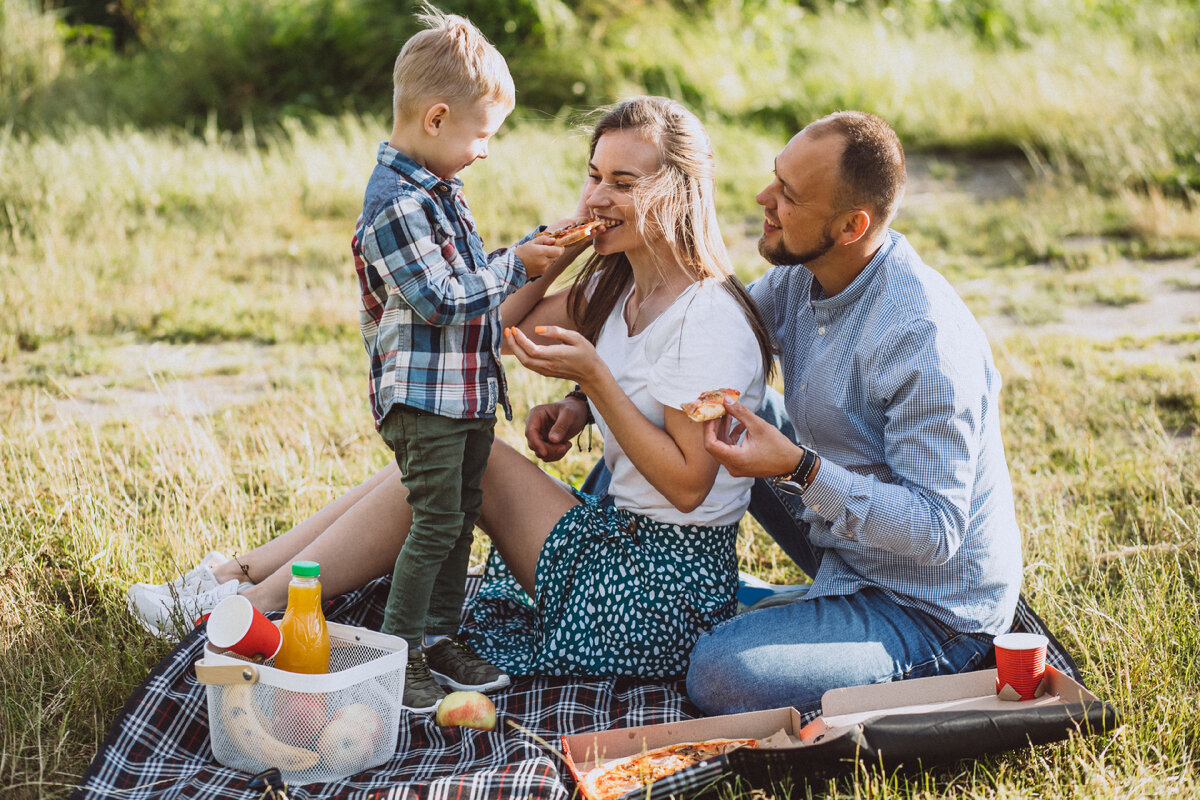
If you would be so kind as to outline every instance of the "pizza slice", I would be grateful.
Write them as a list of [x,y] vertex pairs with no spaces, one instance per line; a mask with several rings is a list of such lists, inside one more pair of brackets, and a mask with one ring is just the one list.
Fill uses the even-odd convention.
[[757,747],[757,739],[716,739],[699,742],[675,744],[609,762],[593,768],[581,778],[581,793],[590,800],[614,800],[630,792],[640,790],[656,781],[739,747]]
[[596,219],[588,219],[579,221],[557,229],[545,231],[542,235],[553,237],[557,245],[566,246],[579,242],[592,237],[604,227],[605,223]]
[[740,391],[728,388],[722,388],[708,391],[701,393],[696,401],[687,402],[681,406],[681,410],[693,421],[702,422],[712,419],[717,419],[725,414],[724,401],[737,402],[740,397]]

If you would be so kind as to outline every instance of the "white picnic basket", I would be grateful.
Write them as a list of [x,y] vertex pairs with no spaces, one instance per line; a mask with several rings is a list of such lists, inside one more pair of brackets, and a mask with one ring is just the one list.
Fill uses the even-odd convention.
[[206,644],[203,659],[195,663],[197,680],[206,685],[211,743],[215,759],[224,766],[254,774],[270,768],[278,768],[284,780],[293,786],[341,779],[386,762],[394,754],[397,742],[407,654],[406,640],[355,626],[328,623],[332,651],[328,674],[299,674],[274,668],[271,659],[259,665]]

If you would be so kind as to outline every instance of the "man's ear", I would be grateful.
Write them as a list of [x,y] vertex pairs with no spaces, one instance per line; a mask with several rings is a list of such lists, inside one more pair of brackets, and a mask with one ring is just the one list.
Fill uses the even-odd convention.
[[841,225],[838,229],[837,241],[841,244],[851,244],[861,239],[871,227],[871,218],[869,212],[864,209],[855,209],[842,215]]
[[426,112],[423,121],[423,126],[426,133],[431,136],[437,136],[450,111],[449,106],[443,102],[439,102],[430,106]]

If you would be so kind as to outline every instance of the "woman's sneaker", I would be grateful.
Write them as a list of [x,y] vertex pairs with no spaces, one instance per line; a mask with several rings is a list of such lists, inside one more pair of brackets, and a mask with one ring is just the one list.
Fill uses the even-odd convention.
[[168,584],[158,587],[162,591],[169,594],[184,595],[197,595],[218,587],[220,583],[213,573],[213,568],[230,560],[219,552],[211,551],[206,555],[202,561],[187,573]]
[[127,604],[131,613],[141,626],[153,635],[162,638],[177,638],[191,630],[204,615],[210,612],[223,598],[238,594],[239,584],[238,580],[230,580],[204,592],[192,595],[180,595],[160,591],[163,587],[144,584],[135,584],[128,589]]
[[406,708],[419,713],[427,713],[435,711],[446,693],[432,676],[423,654],[420,650],[409,653],[406,668],[402,705]]
[[131,594],[136,586],[138,591],[151,591],[161,594],[181,597],[198,595],[218,587],[221,583],[213,573],[213,568],[229,560],[220,553],[213,550],[207,554],[202,561],[188,572],[168,583],[158,584],[136,583],[129,588]]
[[452,636],[447,636],[424,648],[425,659],[433,676],[442,684],[456,690],[485,692],[507,687],[511,681],[508,675],[481,657],[467,644]]

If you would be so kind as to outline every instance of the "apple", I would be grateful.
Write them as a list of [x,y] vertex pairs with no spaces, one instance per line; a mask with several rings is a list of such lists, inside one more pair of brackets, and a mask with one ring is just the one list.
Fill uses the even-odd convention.
[[384,731],[383,721],[375,710],[361,702],[342,707],[332,715],[319,736],[317,748],[327,766],[338,772],[352,774],[373,765],[372,758],[382,742]]
[[272,725],[275,736],[281,740],[293,745],[304,746],[314,739],[325,726],[327,717],[327,696],[322,693],[307,693],[278,689],[276,692]]
[[443,726],[459,726],[482,730],[494,730],[496,725],[496,709],[494,703],[485,695],[476,691],[455,691],[447,694],[441,701],[437,708],[436,723]]

